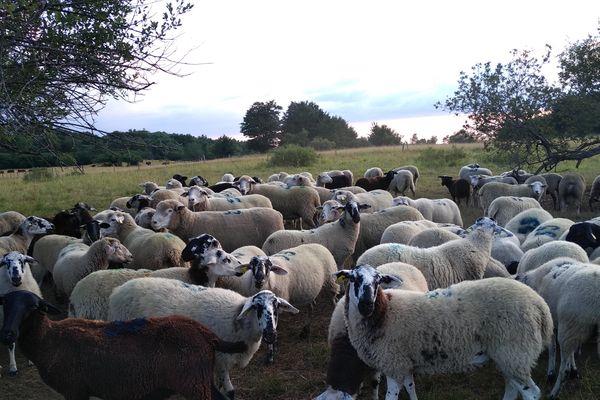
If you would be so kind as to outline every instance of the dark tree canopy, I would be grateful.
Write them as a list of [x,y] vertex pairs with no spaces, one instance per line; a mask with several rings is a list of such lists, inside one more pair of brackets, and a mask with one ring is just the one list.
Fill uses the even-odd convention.
[[559,72],[559,82],[549,83],[543,72],[551,62],[551,50],[549,46],[541,57],[536,57],[532,51],[512,51],[512,59],[504,64],[479,63],[472,67],[471,73],[460,72],[458,90],[442,103],[438,102],[435,106],[459,114],[466,114],[469,118],[464,127],[466,134],[484,142],[488,148],[510,155],[511,161],[515,167],[525,165],[536,166],[538,171],[551,169],[562,161],[573,160],[579,162],[600,152],[600,35],[595,35],[571,44],[558,56]]
[[373,121],[368,139],[369,143],[376,146],[389,145],[395,145],[400,144],[402,140],[402,136],[396,132],[396,131],[384,124],[381,126],[374,122]]
[[51,155],[60,156],[55,144],[60,136],[76,133],[98,133],[94,125],[94,117],[110,98],[127,99],[130,94],[144,91],[152,85],[151,74],[157,71],[176,73],[173,69],[178,63],[171,33],[181,25],[180,16],[190,10],[192,5],[180,0],[164,3],[152,0],[95,0],[77,1],[55,0],[0,0],[0,118],[0,146],[7,150],[25,153],[38,153],[41,149]]
[[276,104],[273,99],[265,103],[261,102],[256,102],[248,109],[240,126],[240,129],[244,136],[250,138],[248,142],[249,148],[259,152],[263,152],[278,146],[281,139],[281,131],[280,114],[282,107]]

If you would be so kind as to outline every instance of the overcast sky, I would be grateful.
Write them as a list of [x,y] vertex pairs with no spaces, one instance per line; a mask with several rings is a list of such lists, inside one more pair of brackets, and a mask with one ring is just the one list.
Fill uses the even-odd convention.
[[600,0],[505,0],[501,1],[469,0],[368,1],[306,0],[301,1],[215,0],[211,1],[193,1],[195,6],[183,20],[182,36],[178,38],[177,47],[181,50],[196,48],[188,57],[189,61],[209,64],[183,67],[191,75],[181,78],[159,75],[153,77],[157,83],[135,104],[112,101],[98,116],[98,127],[107,131],[134,129],[209,136],[214,138],[224,135],[240,138],[239,127],[246,112],[254,102],[274,100],[286,110],[290,102],[313,101],[329,114],[342,117],[353,126],[361,136],[366,136],[373,121],[390,126],[402,135],[409,136],[415,133],[422,137],[436,135],[440,138],[459,130],[464,119],[435,109],[433,104],[451,95],[456,88],[460,70],[468,71],[478,62],[507,62],[511,49],[531,49],[541,54],[546,43],[551,44],[556,55],[569,43],[596,33],[600,16]]

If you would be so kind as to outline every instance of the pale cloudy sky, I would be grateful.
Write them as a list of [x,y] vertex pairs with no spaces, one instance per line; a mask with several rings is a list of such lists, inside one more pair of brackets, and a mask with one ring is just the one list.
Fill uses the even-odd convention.
[[254,102],[274,100],[286,110],[291,101],[313,101],[330,114],[342,117],[352,125],[361,136],[367,136],[372,121],[387,125],[406,136],[416,133],[422,137],[436,135],[440,138],[460,129],[463,119],[435,109],[433,104],[453,93],[461,70],[467,71],[478,62],[506,62],[511,49],[530,49],[542,52],[546,43],[551,44],[557,54],[569,43],[596,33],[600,16],[600,0],[513,0],[493,1],[479,0],[355,1],[225,0],[193,1],[196,6],[183,20],[182,36],[178,38],[177,47],[182,50],[195,48],[188,61],[209,64],[183,67],[191,75],[181,78],[159,75],[154,77],[157,83],[135,104],[112,101],[98,116],[98,127],[105,130],[144,129],[218,137],[224,134],[240,138],[239,127],[246,112]]

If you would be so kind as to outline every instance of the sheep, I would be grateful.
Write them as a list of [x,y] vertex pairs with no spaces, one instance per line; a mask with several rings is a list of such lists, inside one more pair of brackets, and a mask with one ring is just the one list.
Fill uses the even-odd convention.
[[[132,197],[129,196],[125,197],[120,197],[115,199],[110,203],[109,208],[109,209],[114,210],[118,210],[129,213],[133,218],[137,212],[137,210],[128,207],[127,204],[131,198]],[[94,216],[94,219],[96,219],[96,216]]]
[[586,254],[591,254],[596,248],[600,247],[600,226],[591,222],[579,222],[571,225],[565,237],[566,241],[572,242],[578,245],[588,253]]
[[584,263],[588,263],[589,259],[587,254],[581,247],[574,243],[560,240],[547,242],[536,248],[533,248],[525,252],[518,265],[517,270],[517,274],[523,274],[535,269],[549,261],[561,257],[568,257],[574,260]]
[[274,174],[273,174],[268,177],[267,182],[281,181],[282,182],[289,174],[286,172],[282,172]]
[[471,186],[467,180],[463,179],[455,179],[449,176],[438,176],[441,180],[441,185],[447,187],[451,196],[453,201],[457,203],[460,207],[460,200],[465,198],[465,204],[468,205],[471,193]]
[[336,221],[340,218],[343,213],[343,204],[342,204],[336,200],[326,200],[322,205],[317,208],[320,212],[318,215],[318,225],[321,225],[325,223]]
[[355,269],[336,272],[338,280],[349,281],[344,316],[350,341],[360,358],[369,366],[385,374],[387,378],[387,399],[397,399],[402,383],[412,399],[416,399],[413,373],[438,374],[470,370],[490,359],[495,362],[505,378],[505,398],[515,398],[519,392],[525,400],[540,399],[540,391],[531,378],[530,372],[540,354],[552,337],[552,319],[549,308],[541,297],[530,288],[510,279],[496,278],[458,283],[447,288],[423,293],[391,289],[384,291],[380,285],[400,280],[394,276],[380,273],[369,265],[360,265]]
[[517,180],[513,177],[501,176],[474,175],[473,175],[469,177],[470,179],[470,183],[473,189],[472,193],[473,197],[473,204],[477,206],[478,200],[478,190],[485,184],[491,182],[500,182],[510,184],[517,184]]
[[186,182],[186,180],[189,178],[186,176],[184,176],[180,174],[174,174],[172,177],[172,179],[174,179],[181,183],[181,186],[184,187],[188,186]]
[[485,217],[477,219],[474,225],[469,228],[469,234],[463,239],[451,241],[436,247],[423,249],[395,243],[380,244],[367,250],[357,259],[357,265],[366,264],[377,266],[385,263],[397,261],[406,262],[420,269],[426,278],[430,289],[442,288],[464,280],[481,279],[487,264],[489,260],[494,233],[502,236],[502,232],[494,221]]
[[181,253],[186,244],[180,238],[171,233],[157,232],[137,226],[133,218],[129,214],[117,211],[113,211],[107,215],[106,222],[101,225],[101,237],[110,236],[119,239],[124,246],[133,254],[133,261],[129,264],[129,268],[135,269],[144,268],[153,270],[170,267],[184,267],[188,265],[181,259]]
[[261,246],[269,235],[284,228],[282,214],[274,209],[266,208],[258,208],[224,211],[211,211],[193,212],[176,200],[167,200],[158,204],[152,223],[155,229],[165,228],[185,241],[201,233],[208,233],[218,239],[226,251],[231,251],[242,246],[249,245]]
[[460,239],[460,236],[447,230],[447,229],[437,227],[433,227],[424,230],[418,233],[409,241],[408,245],[412,247],[424,248],[428,248],[437,246],[452,240]]
[[508,171],[502,173],[501,176],[512,177],[516,179],[518,184],[522,184],[529,178],[534,175],[522,169],[519,169],[515,168],[514,170]]
[[[330,357],[328,365],[326,382],[328,386],[327,390],[313,400],[323,400],[350,399],[357,395],[361,385],[370,387],[372,399],[378,399],[379,374],[361,360],[349,340],[344,318],[345,296],[338,301],[332,314],[328,330],[328,343],[330,350]],[[400,262],[381,265],[377,270],[381,273],[393,275],[403,281],[398,289],[417,291],[423,293],[427,291],[427,284],[421,272],[416,267]]]
[[[11,292],[25,290],[33,293],[42,298],[41,290],[32,273],[30,264],[36,261],[31,257],[16,251],[11,251],[3,256],[0,260],[0,297]],[[9,375],[14,376],[18,373],[15,354],[15,343],[13,339],[12,343],[7,343],[9,355]],[[0,307],[0,322],[4,321],[4,313]]]
[[34,216],[30,216],[25,218],[14,232],[7,236],[0,237],[0,254],[5,254],[11,251],[17,251],[26,255],[35,235],[45,234],[54,228],[54,225],[44,219]]
[[81,399],[95,396],[107,399],[128,399],[137,400],[162,397],[177,393],[191,399],[223,398],[214,385],[215,352],[238,353],[245,351],[246,347],[243,343],[232,343],[223,341],[203,325],[189,318],[176,316],[109,322],[74,319],[51,321],[44,313],[60,314],[60,310],[31,292],[20,291],[9,294],[0,299],[8,316],[0,332],[0,340],[5,343],[17,339],[21,350],[36,366],[43,381],[67,399]]
[[536,199],[538,201],[541,203],[542,201],[543,196],[545,195],[546,189],[548,186],[548,184],[546,180],[543,176],[539,175],[531,175],[531,176],[527,178],[524,182],[524,184],[529,184],[535,182],[541,182],[543,187],[543,189]]
[[447,199],[434,199],[420,198],[415,200],[402,196],[398,196],[393,199],[393,205],[407,205],[415,208],[420,211],[425,219],[438,223],[450,223],[462,227],[463,223],[460,210],[454,201]]
[[532,231],[529,234],[521,245],[521,250],[526,251],[538,247],[547,242],[559,239],[563,234],[567,232],[570,227],[574,222],[565,218],[553,218],[541,224]]
[[71,244],[78,243],[82,244],[82,240],[71,236],[50,234],[42,237],[35,243],[32,254],[34,259],[36,260],[45,271],[52,273],[57,259],[62,249]]
[[408,244],[413,237],[418,233],[428,228],[432,228],[437,226],[437,224],[431,221],[423,219],[424,220],[408,221],[402,221],[391,225],[386,228],[382,234],[380,242],[381,244],[386,243],[395,243]]
[[153,271],[145,269],[133,270],[124,268],[118,269],[97,271],[92,273],[79,281],[71,293],[69,305],[69,316],[79,318],[108,320],[108,299],[113,289],[131,279],[145,277],[159,277],[179,280],[190,284],[214,287],[219,277],[230,277],[237,274],[235,267],[242,263],[236,257],[223,251],[219,242],[210,235],[205,234],[195,238],[191,239],[182,252],[182,258],[186,261],[191,261],[191,268],[178,267],[166,268]]
[[562,176],[558,174],[554,173],[544,173],[540,175],[546,180],[547,185],[545,193],[546,195],[550,195],[553,201],[553,206],[554,210],[558,210],[558,189],[561,179],[562,181]]
[[512,232],[519,239],[520,243],[523,243],[529,233],[542,223],[547,221],[553,218],[549,212],[541,208],[530,208],[519,213],[513,217],[505,224],[505,228]]
[[417,167],[413,165],[406,165],[408,166],[403,166],[392,169],[397,172],[403,170],[407,170],[411,172],[413,179],[414,186],[416,189],[418,178],[419,180],[420,175],[419,171]]
[[542,192],[543,193],[544,184],[540,182],[533,182],[526,185],[524,184],[512,185],[499,182],[491,182],[484,185],[479,191],[480,205],[484,212],[484,215],[488,215],[489,206],[492,202],[492,201],[501,196],[527,197],[538,198]]
[[81,238],[81,231],[80,227],[93,220],[89,212],[90,211],[96,211],[96,209],[83,202],[80,202],[75,204],[73,208],[67,210],[63,210],[55,215],[51,222],[55,225],[54,231],[56,234],[72,236],[77,238]]
[[152,229],[151,219],[156,211],[154,208],[148,207],[143,207],[135,216],[134,220],[137,225],[143,228]]
[[188,183],[188,186],[195,186],[193,185],[202,186],[207,186],[210,184],[209,183],[204,177],[197,175],[191,178]]
[[[243,353],[235,355],[216,354],[216,366],[218,387],[223,387],[230,399],[234,399],[234,389],[229,378],[229,369],[235,365],[245,367],[259,347],[262,339],[268,344],[273,344],[277,336],[277,311],[296,313],[300,312],[288,302],[265,290],[251,297],[246,297],[227,289],[201,287],[170,279],[149,277],[133,279],[114,289],[109,299],[109,320],[124,320],[144,316],[162,316],[176,314],[188,316],[205,325],[223,340],[232,341],[243,341],[248,349]],[[171,300],[165,303],[166,297]]]
[[371,206],[364,212],[369,213],[373,213],[393,206],[393,198],[391,194],[384,190],[374,190],[364,193],[355,194],[347,190],[339,189],[333,192],[331,199],[332,199],[344,204],[351,199],[360,204]]
[[592,204],[598,202],[600,202],[600,175],[599,174],[593,181],[590,191],[590,196],[588,204],[591,212],[592,210],[593,212],[593,208]]
[[540,204],[536,199],[528,197],[501,196],[494,199],[488,206],[486,216],[495,219],[498,224],[503,227],[516,215],[525,210],[533,208],[542,208]]
[[331,253],[335,259],[336,265],[340,266],[344,265],[347,259],[354,253],[356,244],[359,234],[361,218],[360,211],[369,206],[361,205],[351,200],[343,206],[343,213],[339,220],[325,224],[317,228],[310,230],[283,230],[275,232],[268,237],[264,242],[262,249],[267,255],[272,255],[286,249],[298,246],[305,243],[317,243],[326,247]]
[[132,261],[133,257],[129,250],[122,245],[118,239],[106,237],[97,241],[90,246],[80,243],[71,244],[62,249],[54,266],[53,273],[53,278],[57,295],[59,297],[69,297],[77,282],[94,271],[108,268],[110,261],[118,263],[126,263]]
[[186,195],[188,199],[188,208],[193,211],[224,211],[236,209],[245,209],[257,207],[273,208],[271,202],[267,197],[257,194],[253,194],[237,197],[228,197],[220,198],[211,196],[202,188],[198,186],[191,186]]
[[470,182],[470,176],[475,175],[480,175],[493,176],[492,172],[489,169],[481,167],[477,164],[470,164],[472,165],[463,166],[459,171],[459,178],[463,179]]
[[367,169],[363,175],[364,178],[383,177],[384,174],[381,168],[377,167],[371,167]]
[[158,190],[151,195],[151,202],[147,205],[153,208],[157,207],[158,203],[165,200],[175,200],[179,201],[184,204],[187,204],[188,200],[187,197],[183,196],[183,193],[178,193],[174,191],[166,189],[161,189],[163,190]]
[[575,173],[568,173],[564,175],[559,184],[558,190],[559,202],[559,211],[564,211],[567,206],[575,205],[577,215],[579,215],[582,201],[586,186],[583,176]]
[[414,178],[411,172],[407,170],[399,170],[393,178],[388,187],[389,191],[396,195],[399,193],[404,197],[406,190],[410,190],[414,198],[415,196],[415,187]]
[[376,189],[387,190],[390,186],[390,184],[397,173],[390,169],[383,177],[365,178],[359,178],[355,183],[355,185],[361,187],[367,191],[378,190]]
[[18,212],[13,211],[0,212],[0,236],[4,236],[10,234],[15,231],[22,222],[26,217],[22,214]]
[[225,173],[222,177],[221,181],[224,182],[226,182],[233,183],[235,178],[233,174],[229,173]]
[[333,176],[333,177],[323,173],[318,175],[315,185],[320,187],[324,187],[328,189],[334,189],[346,187],[352,185],[352,181],[350,180],[349,176],[345,175]]
[[151,195],[154,192],[160,189],[165,189],[165,186],[160,186],[154,182],[150,181],[145,182],[138,185],[143,188],[143,193],[147,195]]

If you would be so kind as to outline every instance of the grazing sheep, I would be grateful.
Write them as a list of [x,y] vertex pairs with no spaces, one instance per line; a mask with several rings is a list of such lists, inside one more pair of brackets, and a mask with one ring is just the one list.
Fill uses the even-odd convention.
[[32,242],[35,235],[46,234],[55,227],[50,223],[44,219],[34,216],[30,216],[25,218],[14,232],[7,236],[0,237],[0,256],[11,251],[17,251],[26,255],[29,247]]
[[468,205],[471,192],[471,186],[467,180],[463,179],[455,179],[449,176],[438,176],[441,180],[441,185],[447,187],[451,196],[453,201],[460,205],[460,200],[465,198],[465,204]]
[[408,221],[402,221],[391,225],[386,228],[382,234],[380,242],[381,244],[386,243],[393,243],[408,244],[415,235],[424,230],[430,228],[437,227],[437,224],[431,221],[423,219],[424,220]]
[[57,296],[62,297],[69,297],[77,282],[94,271],[105,269],[109,267],[109,262],[124,263],[130,262],[134,259],[132,255],[126,247],[122,245],[118,239],[106,237],[95,242],[90,246],[80,243],[71,244],[62,249],[53,268],[53,278],[56,290]]
[[383,177],[384,175],[383,171],[381,168],[377,167],[370,167],[372,168],[368,168],[363,175],[364,178],[370,178],[379,177]]
[[413,179],[414,187],[416,188],[418,180],[420,176],[420,175],[419,171],[417,167],[413,165],[406,165],[408,166],[403,166],[392,169],[397,172],[403,170],[407,170],[411,172]]
[[600,226],[591,222],[579,222],[571,225],[564,240],[575,243],[587,252],[587,254],[591,254],[596,248],[600,247]]
[[267,208],[258,208],[224,211],[211,211],[193,212],[176,200],[167,200],[158,204],[152,223],[155,229],[167,228],[171,232],[183,240],[187,240],[202,233],[208,233],[218,239],[227,252],[246,245],[262,246],[264,242],[272,233],[283,229],[283,219],[281,213],[273,209]]
[[403,384],[411,399],[416,399],[413,374],[443,374],[469,370],[490,359],[495,362],[505,378],[505,399],[514,399],[519,392],[525,400],[540,399],[540,391],[531,378],[530,372],[543,349],[549,342],[552,335],[552,319],[549,308],[541,297],[530,288],[512,280],[503,278],[492,278],[479,281],[461,282],[446,288],[423,293],[393,289],[383,290],[381,284],[400,280],[394,276],[380,273],[369,265],[359,265],[356,269],[338,271],[338,280],[350,281],[346,293],[345,319],[350,341],[360,358],[369,366],[385,374],[387,378],[387,400],[397,399]]
[[438,223],[450,223],[462,227],[463,223],[460,210],[454,201],[447,199],[433,199],[421,198],[413,200],[407,197],[401,196],[393,198],[393,205],[407,205],[415,208],[420,211],[425,219]]
[[389,170],[383,177],[363,178],[359,178],[355,183],[355,185],[361,187],[367,191],[378,190],[376,189],[384,190],[388,190],[392,181],[394,177],[397,173],[393,170]]
[[590,191],[589,205],[590,211],[593,211],[593,207],[592,204],[598,202],[600,202],[600,175],[594,179]]
[[521,246],[521,250],[526,251],[538,247],[547,242],[558,240],[563,234],[567,232],[570,226],[574,224],[572,220],[564,218],[553,218],[541,224],[528,234]]
[[130,268],[135,269],[144,268],[154,270],[170,267],[184,267],[188,265],[181,259],[181,252],[185,247],[185,243],[178,237],[172,233],[157,232],[137,226],[133,218],[129,214],[117,211],[113,211],[107,215],[105,223],[101,225],[101,237],[110,236],[119,239],[124,246],[133,254],[133,260],[129,265]]
[[407,170],[398,170],[389,185],[387,189],[395,195],[401,194],[404,197],[406,190],[410,190],[414,198],[415,196],[415,187],[414,178],[411,172]]
[[478,175],[493,176],[492,172],[489,169],[481,167],[477,164],[472,164],[461,167],[459,171],[459,178],[463,179],[469,182],[470,180],[470,176],[474,175]]
[[178,316],[109,322],[72,319],[53,321],[47,318],[45,313],[60,314],[60,310],[31,292],[19,291],[8,294],[1,298],[7,318],[0,332],[0,340],[4,343],[17,340],[21,350],[36,366],[43,381],[67,399],[86,399],[93,396],[109,399],[124,399],[139,400],[167,396],[178,393],[189,399],[222,399],[213,383],[214,376],[215,352],[238,353],[245,351],[245,344],[224,342],[203,325],[189,318]]
[[366,209],[365,213],[373,213],[393,206],[393,198],[391,194],[384,190],[374,190],[364,193],[355,194],[349,191],[341,189],[338,189],[333,192],[331,199],[339,202],[342,204],[346,204],[349,200],[353,200],[357,203],[370,206]]
[[540,204],[536,199],[528,197],[501,196],[496,198],[489,204],[486,216],[495,219],[498,224],[503,227],[514,217],[522,211],[533,208],[542,208]]
[[559,184],[558,192],[559,198],[559,211],[565,211],[567,206],[575,206],[577,215],[579,215],[582,202],[586,186],[583,176],[575,173],[568,173],[564,175]]
[[13,211],[0,212],[0,236],[4,236],[10,234],[15,231],[26,217],[20,213]]
[[574,243],[560,240],[543,243],[541,246],[526,251],[520,261],[516,272],[519,274],[523,274],[535,269],[551,260],[562,257],[568,257],[574,260],[584,263],[588,263],[589,259],[587,254],[581,247]]
[[337,266],[341,266],[345,264],[346,260],[354,253],[359,234],[361,218],[360,210],[369,206],[359,205],[355,201],[351,200],[343,206],[343,215],[336,221],[328,223],[311,230],[283,230],[275,232],[268,237],[264,242],[262,249],[267,255],[272,255],[286,249],[298,246],[305,243],[317,243],[323,245],[330,251],[334,258]]
[[[278,311],[298,313],[298,310],[285,300],[278,297],[266,289],[251,297],[245,297],[228,289],[210,288],[187,284],[176,280],[161,278],[140,278],[129,281],[114,289],[109,299],[109,320],[123,320],[148,316],[163,316],[177,314],[187,316],[205,325],[223,340],[232,341],[243,341],[248,348],[243,354],[229,355],[218,352],[216,356],[216,369],[218,386],[223,387],[230,399],[234,399],[234,389],[229,377],[229,370],[234,366],[245,367],[258,349],[263,338],[267,344],[273,344],[277,336]],[[169,302],[165,302],[165,298],[169,298]]]
[[257,194],[253,194],[237,197],[226,197],[220,198],[211,196],[205,189],[198,186],[191,186],[186,195],[188,199],[188,208],[193,211],[224,211],[236,209],[245,209],[257,207],[273,208],[271,202],[267,197]]
[[435,247],[423,249],[395,243],[388,243],[375,246],[366,251],[357,259],[357,265],[366,264],[376,266],[390,262],[400,261],[413,265],[421,270],[426,278],[430,289],[443,288],[464,280],[473,280],[482,278],[485,268],[489,261],[494,233],[503,234],[497,225],[493,220],[484,217],[478,219],[475,224],[468,229],[469,233],[465,238],[451,241]]
[[530,208],[519,213],[513,217],[506,223],[505,228],[512,232],[519,239],[520,243],[523,243],[529,233],[542,223],[543,223],[553,218],[549,212],[540,208]]
[[539,198],[544,188],[543,183],[539,182],[533,182],[526,185],[524,184],[512,185],[499,182],[491,182],[484,185],[479,191],[480,205],[484,212],[484,215],[488,215],[489,211],[489,207],[493,200],[499,197],[504,196],[524,197]]

